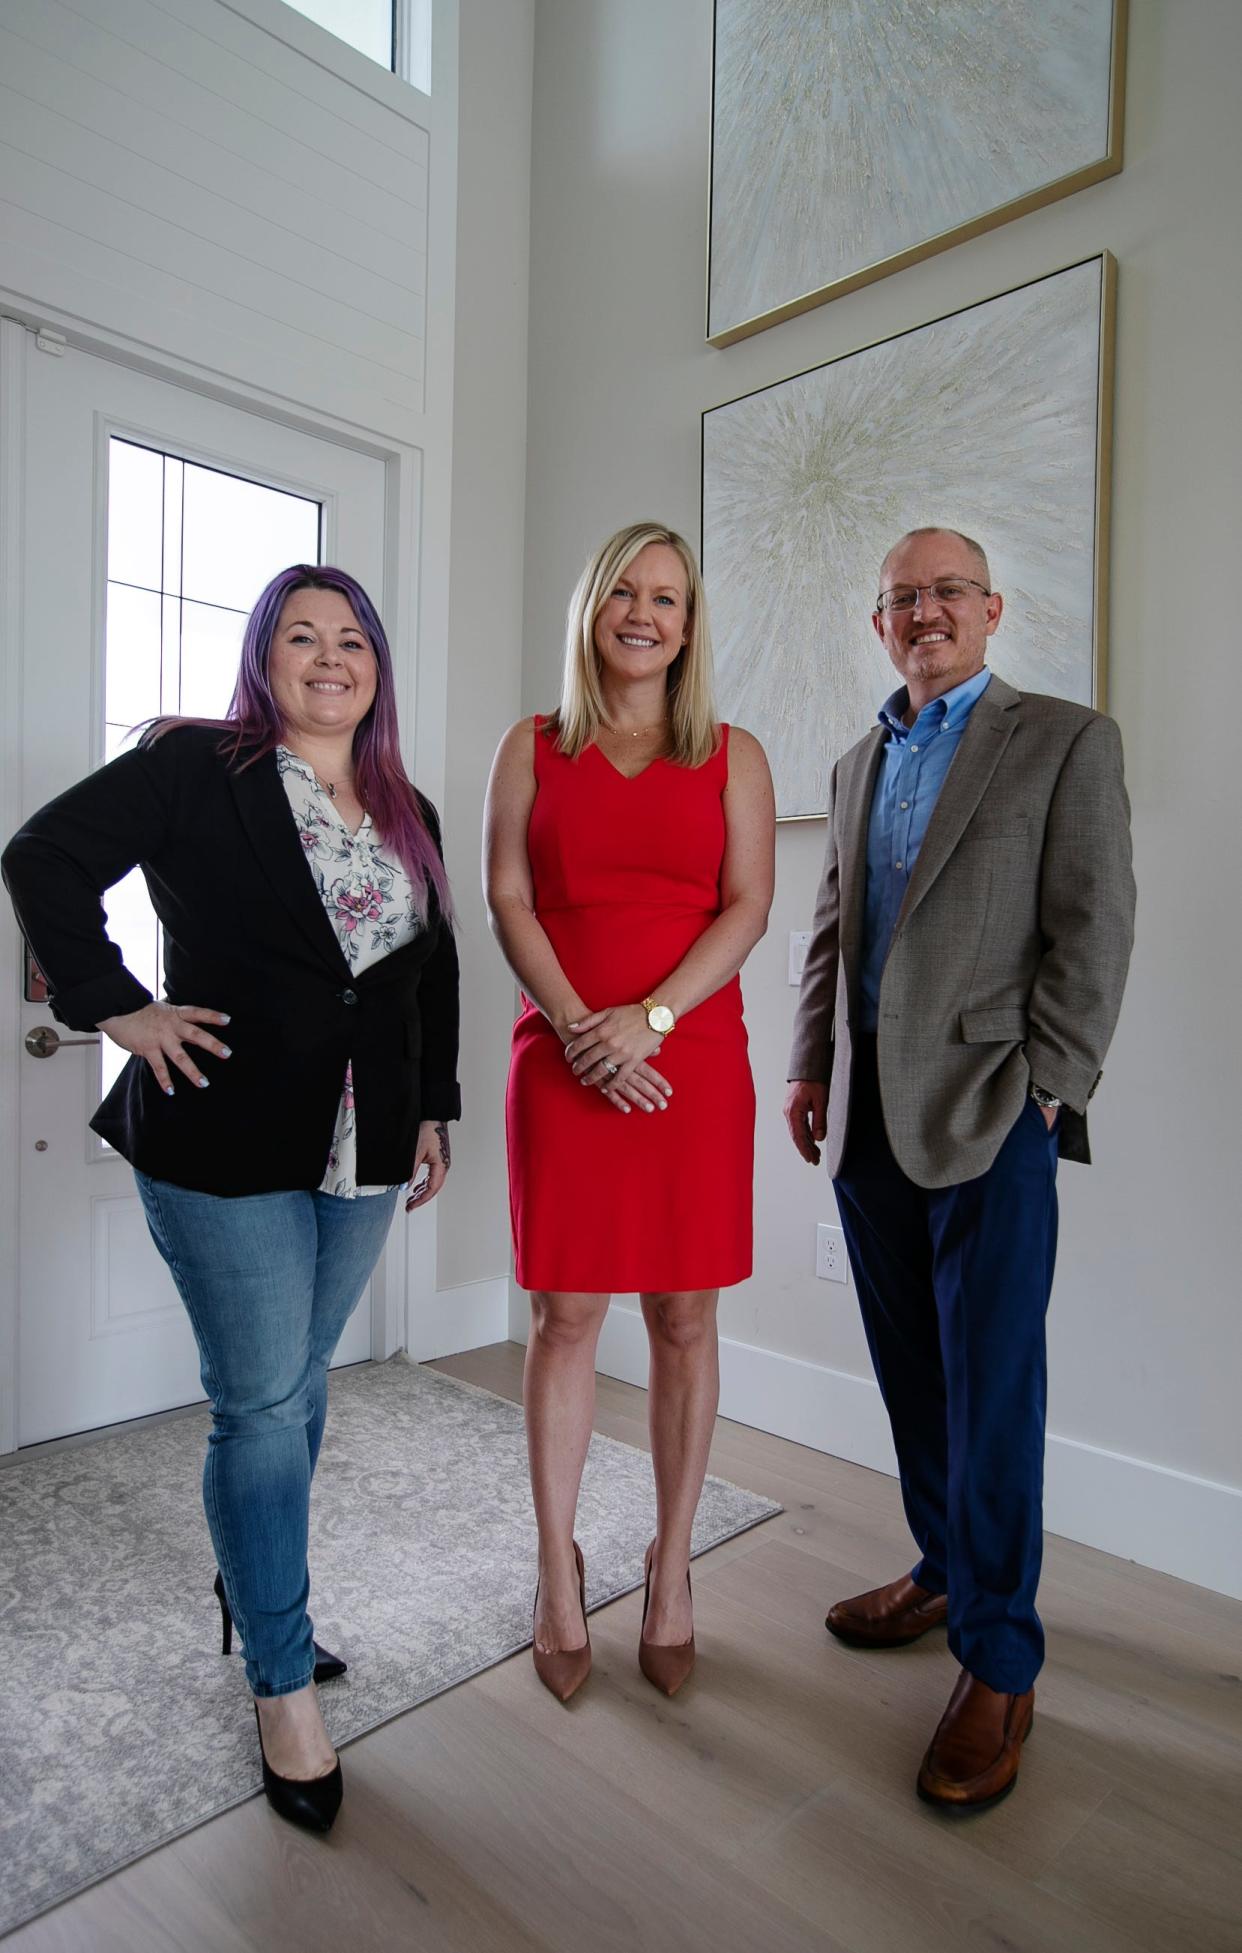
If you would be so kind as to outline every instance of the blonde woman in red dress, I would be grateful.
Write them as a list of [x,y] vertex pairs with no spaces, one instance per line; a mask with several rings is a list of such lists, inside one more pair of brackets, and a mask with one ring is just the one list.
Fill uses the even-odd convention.
[[524,1397],[539,1554],[533,1652],[539,1677],[563,1701],[584,1682],[591,1666],[582,1557],[573,1536],[576,1502],[593,1419],[596,1344],[611,1294],[638,1292],[650,1342],[649,1410],[658,1528],[649,1552],[639,1663],[651,1683],[672,1695],[695,1660],[689,1551],[718,1399],[717,1292],[751,1274],[754,1099],[737,972],[766,928],[774,877],[774,802],[765,753],[751,734],[716,721],[703,584],[689,545],[661,526],[636,523],[610,538],[590,560],[571,601],[560,710],[515,724],[500,742],[488,790],[484,876],[492,928],[523,989],[523,1008],[514,1029],[507,1101],[507,1135],[517,1279],[532,1295]]

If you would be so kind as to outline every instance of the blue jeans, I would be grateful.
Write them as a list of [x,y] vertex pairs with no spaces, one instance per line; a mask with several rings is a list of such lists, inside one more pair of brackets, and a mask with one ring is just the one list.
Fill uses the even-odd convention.
[[884,1128],[873,1038],[857,1047],[847,1154],[834,1184],[872,1358],[893,1431],[906,1514],[921,1556],[911,1575],[926,1590],[948,1594],[948,1646],[964,1668],[999,1692],[1021,1693],[1032,1685],[1044,1658],[1044,1635],[1035,1604],[1042,1552],[1042,1493],[1046,1397],[1045,1319],[1052,1285],[1057,1236],[1057,1137],[1029,1098],[989,1169],[974,1180],[927,1191],[909,1180],[895,1160]]
[[203,1478],[204,1507],[227,1597],[245,1647],[247,1677],[256,1696],[295,1692],[311,1681],[314,1663],[307,1556],[310,1487],[325,1423],[328,1362],[382,1250],[396,1202],[396,1191],[353,1199],[302,1191],[219,1198],[134,1173],[152,1236],[184,1301],[199,1348],[202,1380],[213,1414]]

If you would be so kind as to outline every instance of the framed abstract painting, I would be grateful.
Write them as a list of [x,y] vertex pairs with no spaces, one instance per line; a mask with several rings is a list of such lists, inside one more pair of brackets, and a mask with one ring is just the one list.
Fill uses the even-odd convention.
[[1111,175],[1121,169],[1127,0],[715,0],[708,260],[707,339],[721,347]]
[[779,819],[823,816],[831,765],[874,722],[878,706],[898,682],[871,625],[881,559],[903,532],[933,523],[979,539],[1007,605],[988,662],[1015,686],[1102,706],[1107,632],[1107,566],[1115,262],[1104,253],[711,409],[702,416],[702,566],[711,608],[721,714],[759,737],[773,766]]

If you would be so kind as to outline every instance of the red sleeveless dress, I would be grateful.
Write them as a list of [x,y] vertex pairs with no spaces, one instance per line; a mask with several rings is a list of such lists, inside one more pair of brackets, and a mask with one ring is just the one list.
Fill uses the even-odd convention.
[[[754,1095],[737,977],[680,1020],[652,1062],[674,1088],[667,1111],[623,1113],[574,1077],[556,1031],[527,999],[513,1031],[506,1109],[511,1208],[518,1282],[529,1290],[629,1293],[703,1289],[739,1283],[751,1273]],[[661,985],[720,911],[720,875],[725,843],[723,795],[728,775],[728,726],[716,755],[693,771],[661,758],[628,780],[592,745],[571,762],[535,719],[536,792],[527,834],[536,912],[570,981],[591,1010],[660,995]]]

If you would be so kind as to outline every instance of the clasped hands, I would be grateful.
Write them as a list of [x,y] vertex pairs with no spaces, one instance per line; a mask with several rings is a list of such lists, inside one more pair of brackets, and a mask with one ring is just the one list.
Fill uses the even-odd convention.
[[646,1061],[660,1052],[664,1036],[651,1030],[645,1009],[639,1004],[627,1004],[588,1013],[567,1026],[570,1035],[564,1054],[580,1084],[596,1088],[614,1107],[628,1114],[634,1106],[649,1113],[666,1109],[673,1086]]

